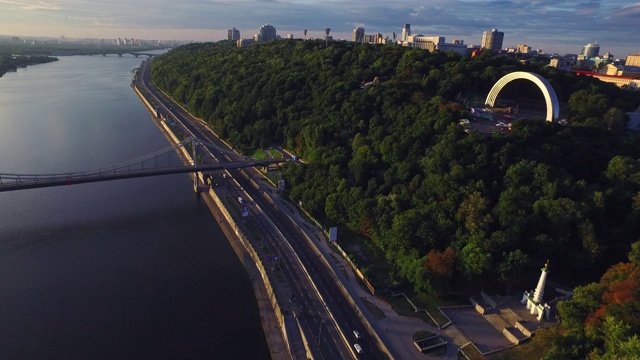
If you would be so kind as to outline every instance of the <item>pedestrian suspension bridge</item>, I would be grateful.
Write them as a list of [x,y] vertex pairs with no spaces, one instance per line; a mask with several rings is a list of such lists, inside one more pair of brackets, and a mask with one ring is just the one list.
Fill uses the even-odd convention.
[[183,173],[192,173],[252,167],[267,167],[271,164],[285,163],[285,158],[260,160],[240,155],[234,152],[223,149],[216,145],[201,141],[194,137],[189,137],[179,143],[145,156],[123,163],[94,170],[53,174],[8,174],[0,173],[0,192],[97,182]]

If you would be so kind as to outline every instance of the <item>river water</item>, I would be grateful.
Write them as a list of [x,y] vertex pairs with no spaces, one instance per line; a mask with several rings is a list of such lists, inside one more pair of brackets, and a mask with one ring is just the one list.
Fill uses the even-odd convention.
[[[0,193],[0,359],[266,359],[270,357],[249,278],[206,206],[193,192],[190,177],[176,175]],[[58,173],[95,169],[124,162],[166,148],[168,144],[131,88],[132,71],[142,60],[131,57],[74,56],[61,58],[58,62],[33,66],[0,77],[0,173]]]

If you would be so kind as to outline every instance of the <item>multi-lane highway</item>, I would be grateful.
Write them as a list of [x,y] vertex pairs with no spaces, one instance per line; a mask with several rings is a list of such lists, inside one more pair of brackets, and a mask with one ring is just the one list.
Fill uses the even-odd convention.
[[[369,327],[364,324],[359,312],[342,289],[340,282],[331,269],[321,257],[320,253],[311,240],[300,230],[300,226],[285,214],[277,199],[270,199],[269,191],[258,188],[260,174],[254,169],[232,169],[227,172],[232,176],[226,177],[220,176],[216,179],[219,184],[217,191],[226,194],[227,201],[230,205],[240,197],[249,205],[251,215],[247,219],[247,227],[270,253],[278,255],[278,260],[271,264],[279,267],[285,280],[292,290],[289,299],[283,300],[295,303],[299,321],[307,339],[315,345],[312,354],[319,359],[387,359],[388,357],[375,340],[375,335],[368,331]],[[162,112],[181,122],[191,133],[200,139],[226,149],[228,145],[222,141],[203,123],[193,117],[182,108],[148,85],[148,66],[150,61],[144,61],[140,68],[139,86],[150,93],[155,99]],[[363,352],[357,353],[353,344],[360,344]],[[361,335],[359,339],[355,339],[354,330],[358,331]],[[202,156],[214,157],[211,152]]]

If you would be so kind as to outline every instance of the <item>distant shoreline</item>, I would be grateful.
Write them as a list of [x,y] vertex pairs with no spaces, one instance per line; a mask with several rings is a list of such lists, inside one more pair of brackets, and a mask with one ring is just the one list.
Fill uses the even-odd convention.
[[0,77],[2,77],[5,73],[13,71],[17,71],[18,68],[26,68],[27,66],[47,63],[56,61],[60,60],[56,57],[48,56],[31,56],[25,55],[15,56],[8,54],[0,54]]

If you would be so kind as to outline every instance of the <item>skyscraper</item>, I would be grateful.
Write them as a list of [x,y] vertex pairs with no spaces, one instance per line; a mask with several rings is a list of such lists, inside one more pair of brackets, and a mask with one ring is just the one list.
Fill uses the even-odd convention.
[[503,32],[500,32],[496,29],[491,29],[493,30],[483,32],[482,45],[480,46],[484,49],[488,49],[498,51],[502,49],[504,34]]
[[583,46],[581,55],[585,56],[587,58],[593,58],[598,56],[600,47],[598,43],[597,42],[594,44],[590,43]]
[[400,40],[403,41],[407,41],[409,36],[411,36],[411,33],[410,24],[405,24],[402,31],[401,38]]
[[364,41],[365,29],[361,27],[357,26],[353,31],[353,41],[359,43],[363,43]]
[[276,28],[269,24],[264,24],[266,25],[261,26],[259,32],[259,36],[260,42],[264,42],[277,39],[276,38]]
[[240,39],[240,31],[234,27],[233,28],[228,30],[228,40],[235,41]]

